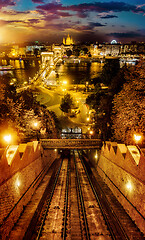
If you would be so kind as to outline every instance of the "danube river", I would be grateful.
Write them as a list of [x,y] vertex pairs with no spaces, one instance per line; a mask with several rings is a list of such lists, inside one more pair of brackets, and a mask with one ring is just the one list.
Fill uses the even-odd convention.
[[[82,84],[86,82],[86,81],[90,81],[90,84],[92,79],[98,76],[98,74],[101,70],[102,64],[97,62],[93,62],[91,63],[76,63],[72,64],[67,63],[61,64],[62,65],[56,67],[55,72],[56,73],[54,76],[50,76],[50,80],[52,77],[54,81],[57,75],[57,80],[61,81],[59,82],[65,81],[69,84]],[[20,85],[24,83],[25,82],[29,82],[29,78],[33,78],[39,69],[40,63],[35,61],[30,62],[26,64],[23,63],[25,62],[18,60],[17,60],[9,62],[11,63],[9,64],[15,68],[15,70],[5,71],[0,71],[0,75],[6,74],[7,73],[11,73],[14,79],[15,77],[19,86],[20,83]],[[0,63],[1,67],[2,65],[6,65],[5,61],[1,62]]]
[[95,62],[91,62],[93,63],[77,63],[71,64],[67,63],[61,64],[62,65],[56,67],[56,72],[58,73],[59,79],[60,82],[65,81],[67,81],[68,84],[85,84],[86,82],[86,81],[91,83],[91,80],[96,77],[98,76],[99,72],[100,72],[102,67],[101,63]]
[[0,71],[0,75],[3,75],[8,73],[12,75],[12,78],[16,79],[18,85],[23,85],[24,82],[29,82],[29,78],[33,78],[38,70],[39,70],[39,66],[40,62],[38,61],[28,61],[24,63],[24,61],[22,60],[10,60],[9,65],[8,62],[5,60],[0,60],[0,67],[1,65],[4,69],[4,66],[8,66],[7,67],[11,66],[15,69],[13,70],[4,70]]

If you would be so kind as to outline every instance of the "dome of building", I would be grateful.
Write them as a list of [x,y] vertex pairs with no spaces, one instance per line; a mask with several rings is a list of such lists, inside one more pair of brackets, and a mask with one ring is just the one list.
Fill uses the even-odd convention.
[[117,41],[116,40],[112,40],[111,43],[112,44],[117,44]]
[[63,44],[65,45],[69,45],[74,44],[74,42],[72,38],[72,37],[69,36],[69,33],[66,39],[64,37],[63,40]]

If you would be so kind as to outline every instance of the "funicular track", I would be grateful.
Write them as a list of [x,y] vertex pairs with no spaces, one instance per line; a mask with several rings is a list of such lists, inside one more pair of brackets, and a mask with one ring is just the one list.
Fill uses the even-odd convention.
[[[48,196],[45,198],[42,209],[39,213],[39,217],[35,227],[33,225],[31,233],[25,235],[25,240],[29,239],[36,240],[42,239],[85,240],[89,240],[102,239],[107,240],[111,239],[124,240],[124,239],[139,240],[145,239],[138,229],[129,217],[108,188],[97,174],[93,174],[86,158],[84,158],[81,151],[73,150],[69,156],[69,154],[62,157],[60,165],[56,174],[52,177],[51,186],[48,192]],[[29,231],[31,228],[29,225]]]

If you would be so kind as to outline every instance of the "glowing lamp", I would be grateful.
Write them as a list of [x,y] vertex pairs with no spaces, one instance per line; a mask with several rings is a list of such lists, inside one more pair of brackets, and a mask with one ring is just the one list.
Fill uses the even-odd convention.
[[17,178],[16,185],[18,187],[20,187],[21,184],[19,180]]
[[132,190],[132,186],[131,182],[129,182],[126,184],[126,188],[131,191]]
[[4,141],[9,144],[11,141],[11,135],[9,134],[10,135],[5,135],[4,137]]
[[34,122],[34,127],[38,127],[38,122]]
[[66,85],[67,83],[68,82],[64,80],[63,83],[64,84]]
[[95,159],[98,159],[98,154],[96,152]]
[[141,140],[141,135],[137,134],[134,134],[134,139],[137,143],[138,142]]

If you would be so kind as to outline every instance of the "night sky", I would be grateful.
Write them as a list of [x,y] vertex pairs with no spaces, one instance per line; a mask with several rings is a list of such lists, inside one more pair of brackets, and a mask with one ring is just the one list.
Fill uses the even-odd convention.
[[105,0],[101,1],[83,0],[58,0],[54,1],[44,0],[0,0],[0,43],[5,42],[13,42],[36,41],[34,40],[45,41],[52,43],[61,43],[63,37],[66,37],[69,33],[75,41],[101,42],[110,42],[115,38],[118,42],[141,41],[145,41],[145,0],[127,0],[121,1],[117,0],[115,1]]

